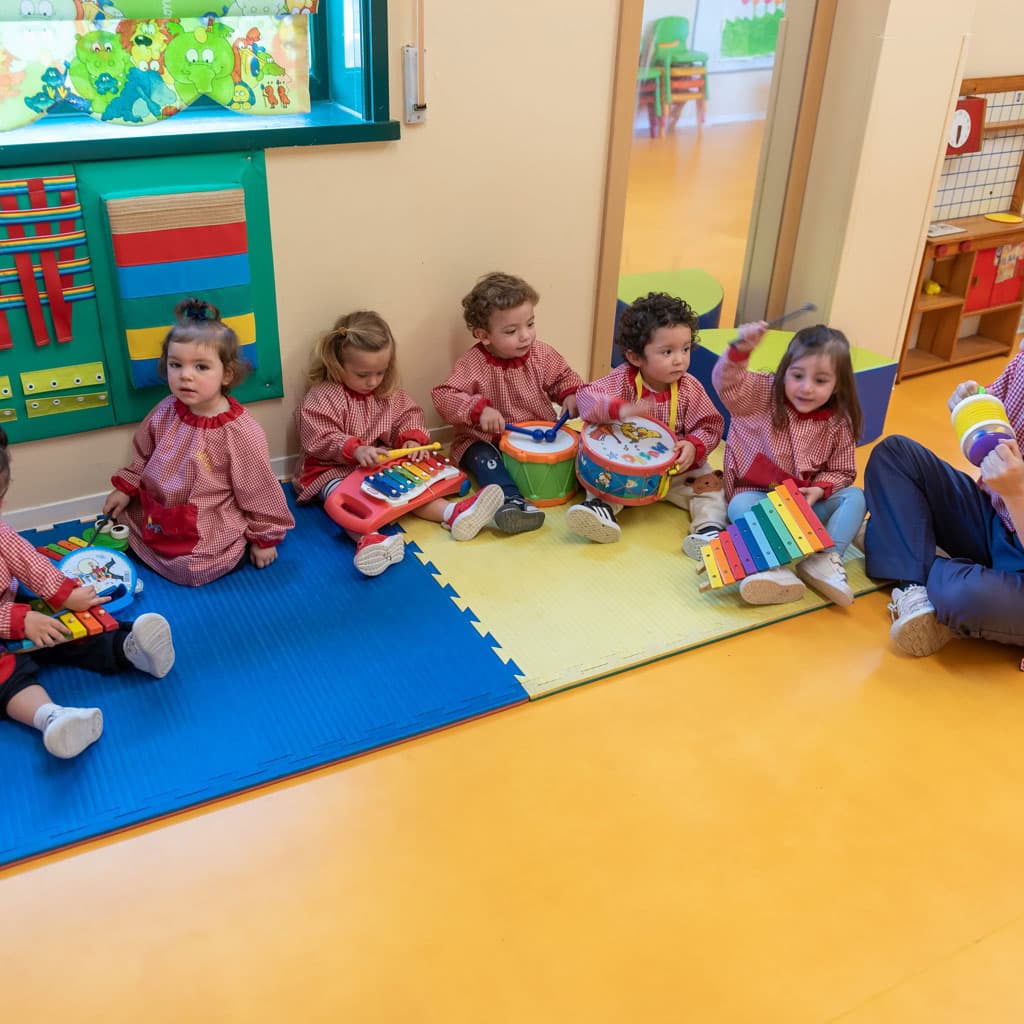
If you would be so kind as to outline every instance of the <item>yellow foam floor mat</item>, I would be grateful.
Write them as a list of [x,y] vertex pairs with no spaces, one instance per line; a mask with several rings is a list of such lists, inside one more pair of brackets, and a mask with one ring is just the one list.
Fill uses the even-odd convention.
[[[752,606],[742,603],[735,586],[701,594],[696,562],[681,553],[681,542],[687,531],[688,517],[685,512],[666,503],[622,510],[622,540],[602,546],[571,535],[564,520],[568,505],[547,509],[547,520],[541,530],[516,536],[505,536],[488,527],[472,542],[458,543],[436,525],[407,516],[401,521],[420,558],[458,607],[476,616],[475,628],[485,637],[489,632],[496,652],[503,662],[514,661],[521,683],[532,699],[755,628],[825,607],[827,603],[808,589],[802,601],[784,605]],[[863,559],[853,546],[846,555],[850,584],[857,595],[878,589],[865,575]]]

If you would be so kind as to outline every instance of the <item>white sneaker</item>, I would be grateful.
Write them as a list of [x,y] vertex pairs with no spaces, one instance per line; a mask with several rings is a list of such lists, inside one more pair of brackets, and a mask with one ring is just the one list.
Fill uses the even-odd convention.
[[769,605],[782,604],[796,601],[803,597],[805,590],[803,582],[788,568],[776,568],[748,576],[741,581],[739,587],[740,596],[747,603],[758,605]]
[[43,730],[43,740],[45,748],[54,756],[63,759],[69,759],[77,756],[102,735],[103,719],[102,712],[97,708],[79,708],[61,707],[51,713]]
[[155,613],[146,613],[135,620],[131,630],[124,642],[124,654],[134,667],[157,678],[164,678],[174,665],[175,655],[169,623],[163,616]]
[[888,608],[892,617],[890,635],[894,643],[903,651],[918,658],[936,653],[951,639],[953,634],[947,626],[938,623],[935,609],[930,601],[925,587],[915,584],[904,589],[894,588]]
[[353,561],[355,568],[364,576],[373,577],[379,575],[392,565],[400,563],[404,559],[405,545],[403,537],[399,534],[385,535],[374,533],[363,536],[357,546]]
[[711,528],[704,532],[692,532],[685,537],[682,544],[682,551],[690,558],[698,562],[702,562],[701,550],[709,544],[721,532],[716,528]]
[[488,524],[505,501],[504,494],[500,486],[492,483],[476,493],[455,503],[451,510],[449,523],[445,524],[455,541],[464,541],[475,538],[481,529]]
[[834,548],[828,551],[815,553],[802,560],[796,567],[796,574],[807,584],[819,594],[839,606],[848,607],[853,603],[854,595],[849,585],[841,555]]
[[566,524],[573,533],[597,543],[613,543],[620,539],[621,531],[611,507],[601,499],[589,499],[570,508],[566,514]]

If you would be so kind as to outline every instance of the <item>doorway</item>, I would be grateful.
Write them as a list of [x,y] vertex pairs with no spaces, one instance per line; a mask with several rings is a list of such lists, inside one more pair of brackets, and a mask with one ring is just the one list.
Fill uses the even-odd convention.
[[[665,72],[655,84],[662,89],[660,119],[640,74],[633,122],[619,273],[623,275],[695,268],[710,274],[722,287],[720,326],[729,328],[735,321],[770,95],[778,26],[787,5],[781,0],[644,0],[641,33],[641,71]],[[692,101],[674,84],[664,85],[671,73],[677,79],[685,75],[684,67],[694,68],[697,100]],[[682,44],[684,56],[695,58],[691,64],[669,64],[664,55],[679,54],[680,48],[671,36],[690,31]]]

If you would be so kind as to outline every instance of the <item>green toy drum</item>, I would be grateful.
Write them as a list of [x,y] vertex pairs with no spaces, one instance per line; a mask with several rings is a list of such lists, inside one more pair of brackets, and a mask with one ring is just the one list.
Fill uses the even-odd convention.
[[[579,440],[577,432],[562,425],[552,442],[534,439],[523,434],[503,434],[500,443],[504,464],[525,499],[538,507],[549,507],[566,503],[577,490],[575,463]],[[517,425],[526,428],[552,428],[554,423],[541,421],[526,421]]]

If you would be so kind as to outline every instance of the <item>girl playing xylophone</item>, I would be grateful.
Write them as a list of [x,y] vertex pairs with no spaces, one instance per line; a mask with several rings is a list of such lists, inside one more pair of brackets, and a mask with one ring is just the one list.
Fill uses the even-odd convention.
[[734,522],[750,510],[776,484],[791,478],[833,538],[835,548],[807,556],[796,567],[796,574],[784,567],[750,575],[740,583],[740,595],[751,604],[778,604],[800,599],[806,583],[836,605],[850,606],[853,598],[841,557],[865,519],[864,492],[852,485],[856,475],[855,444],[861,430],[862,417],[856,391],[848,341],[842,333],[821,324],[796,332],[774,374],[750,372],[747,360],[767,331],[767,323],[743,324],[737,338],[715,364],[712,379],[718,394],[732,415],[726,444],[725,481],[729,518]]
[[277,546],[294,523],[280,484],[271,468],[267,441],[261,426],[228,392],[246,375],[236,333],[220,319],[217,308],[199,299],[184,299],[174,308],[176,323],[165,337],[159,362],[159,373],[167,378],[171,392],[142,422],[133,436],[133,461],[111,478],[114,486],[103,507],[104,516],[126,519],[130,529],[130,548],[144,563],[177,584],[197,586],[213,581],[236,568],[246,557],[260,570],[277,558]]
[[[295,415],[302,455],[292,478],[299,501],[324,500],[357,467],[375,467],[391,448],[415,448],[429,442],[423,411],[399,385],[395,342],[388,324],[375,312],[361,311],[342,316],[317,344],[309,377],[311,386]],[[416,516],[441,524],[457,541],[471,540],[492,518],[504,499],[501,487],[491,485],[457,503],[438,498],[411,510]],[[404,558],[404,539],[399,535],[361,534],[347,530],[357,545],[353,562],[362,575],[376,576]],[[409,458],[417,462],[427,453],[413,450]]]
[[[40,730],[46,751],[59,758],[74,758],[102,735],[103,721],[100,709],[57,706],[37,680],[40,667],[49,664],[75,665],[102,673],[116,673],[133,667],[160,679],[170,671],[175,659],[169,624],[161,615],[150,613],[141,616],[132,624],[122,623],[117,630],[70,642],[61,622],[15,601],[19,581],[29,587],[52,607],[82,612],[109,600],[98,596],[93,586],[83,587],[77,581],[62,575],[55,566],[8,526],[0,522],[0,639],[29,639],[38,649],[25,654],[0,653],[0,715]],[[0,504],[11,480],[6,435],[0,427]]]

